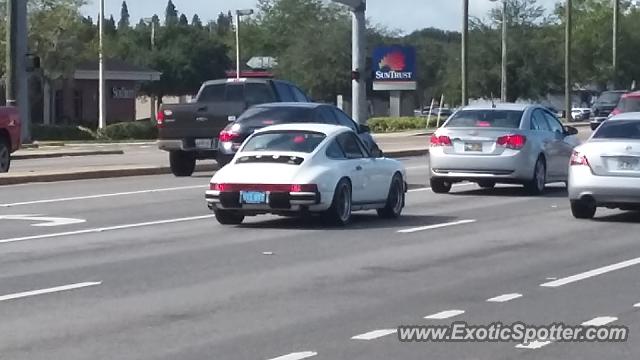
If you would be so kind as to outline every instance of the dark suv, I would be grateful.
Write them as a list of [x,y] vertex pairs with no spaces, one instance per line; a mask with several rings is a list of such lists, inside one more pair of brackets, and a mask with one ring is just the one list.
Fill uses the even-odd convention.
[[287,123],[317,123],[347,126],[354,131],[368,147],[370,152],[378,149],[368,127],[357,123],[342,111],[333,105],[314,103],[272,103],[254,106],[242,114],[235,122],[231,123],[220,133],[219,142],[218,162],[222,165],[230,162],[243,141],[256,130],[268,126]]
[[195,171],[196,159],[217,159],[218,147],[218,138],[220,131],[233,121],[248,108],[254,105],[277,102],[309,102],[310,100],[304,92],[289,82],[267,78],[233,78],[209,81],[203,84],[194,102],[185,104],[163,104],[160,108],[157,118],[158,126],[158,147],[170,153],[170,167],[175,176],[189,176]]
[[620,99],[628,91],[622,90],[616,90],[612,91],[606,91],[601,94],[595,102],[592,108],[592,119],[590,123],[592,131],[594,130],[607,118],[617,105]]

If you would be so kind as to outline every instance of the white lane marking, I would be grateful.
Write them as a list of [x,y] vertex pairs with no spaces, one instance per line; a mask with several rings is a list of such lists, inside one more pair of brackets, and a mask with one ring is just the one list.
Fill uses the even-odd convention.
[[485,300],[488,302],[495,302],[500,303],[505,302],[519,298],[523,296],[522,294],[516,293],[512,293],[508,294],[505,294],[495,297]]
[[446,310],[448,311],[444,311],[430,315],[423,317],[426,319],[433,319],[437,320],[446,319],[461,315],[466,311],[462,310]]
[[60,198],[38,200],[21,202],[0,204],[0,207],[9,207],[27,205],[62,202],[92,199],[104,198],[122,196],[142,194],[150,193],[163,192],[175,191],[201,188],[206,190],[206,186],[200,185],[195,185],[193,186],[188,186],[167,188],[153,189],[126,192],[102,194],[83,196]]
[[634,307],[640,308],[640,303],[636,303],[635,305],[634,303]]
[[30,215],[0,215],[0,220],[21,220],[34,222],[38,222],[37,224],[33,224],[30,226],[39,227],[51,227],[69,225],[83,223],[87,221],[83,219],[66,218],[54,217],[44,217],[35,213]]
[[352,337],[351,339],[356,340],[371,340],[397,333],[397,329],[380,329],[382,330],[377,330],[358,335]]
[[586,321],[581,324],[583,326],[603,326],[615,321],[619,319],[616,317],[606,316],[602,316],[604,317],[597,317],[593,319]]
[[120,225],[107,227],[87,229],[82,230],[47,234],[4,239],[0,239],[0,244],[31,240],[77,235],[81,234],[94,233],[117,230],[135,228],[156,225],[167,224],[199,220],[212,218],[216,215],[205,215],[203,216],[198,216],[182,218],[154,221],[141,223]]
[[[423,187],[425,188],[420,188],[412,189],[408,190],[409,193],[416,192],[432,191],[431,187]],[[474,183],[460,183],[458,184],[453,184],[452,187],[457,187],[470,186],[477,185]]]
[[11,294],[0,296],[0,301],[5,301],[22,298],[53,293],[78,289],[88,287],[94,286],[102,284],[102,282],[85,282],[79,283],[66,285],[43,289]]
[[461,221],[450,222],[431,225],[419,227],[405,229],[397,231],[399,233],[413,233],[421,231],[436,229],[452,226],[461,225],[472,223],[476,222],[478,220],[459,220]]
[[602,267],[581,273],[541,284],[540,286],[545,287],[557,287],[565,285],[600,275],[610,272],[622,269],[639,264],[640,264],[640,257],[637,258],[610,265]]
[[528,344],[519,344],[515,346],[516,348],[523,349],[528,349],[533,350],[541,348],[547,345],[551,344],[551,341],[541,341],[535,340],[537,341],[533,341]]
[[317,352],[309,351],[304,351],[306,352],[301,352],[293,353],[270,359],[271,360],[299,360],[309,358],[315,356],[319,355],[318,354]]

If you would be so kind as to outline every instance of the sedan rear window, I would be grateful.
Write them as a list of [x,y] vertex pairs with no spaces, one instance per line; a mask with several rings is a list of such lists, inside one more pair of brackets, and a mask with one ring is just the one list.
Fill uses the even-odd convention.
[[249,139],[243,148],[241,152],[259,152],[274,151],[295,152],[310,153],[314,151],[320,143],[327,137],[322,133],[303,131],[279,131],[277,132],[267,132],[258,134]]
[[249,128],[255,128],[286,123],[307,123],[313,121],[313,113],[312,109],[300,108],[272,107],[254,107],[249,109],[238,118],[237,122]]
[[593,137],[595,139],[629,139],[640,140],[640,120],[607,120],[599,127]]
[[484,128],[510,128],[515,129],[520,127],[523,111],[503,110],[463,110],[456,113],[449,119],[445,127],[461,127]]
[[627,97],[621,99],[617,107],[620,111],[624,113],[631,112],[640,112],[640,97]]

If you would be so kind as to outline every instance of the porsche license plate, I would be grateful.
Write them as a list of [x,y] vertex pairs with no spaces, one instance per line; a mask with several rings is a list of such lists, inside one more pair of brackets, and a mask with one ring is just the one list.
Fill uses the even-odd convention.
[[245,191],[247,192],[241,192],[241,199],[242,203],[247,204],[265,204],[267,201],[267,197],[265,192]]
[[465,142],[465,151],[472,152],[482,152],[482,143],[471,142],[467,142],[466,144]]

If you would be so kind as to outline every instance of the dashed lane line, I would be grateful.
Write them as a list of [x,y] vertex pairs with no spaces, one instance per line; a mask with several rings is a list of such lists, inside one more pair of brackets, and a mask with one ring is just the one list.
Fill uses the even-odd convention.
[[400,233],[407,234],[423,231],[437,229],[447,227],[468,224],[473,223],[478,220],[459,220],[461,221],[450,222],[431,225],[418,227],[399,230],[396,232]]
[[317,352],[309,351],[303,351],[305,352],[300,352],[292,353],[274,358],[268,360],[300,360],[316,356],[319,354]]
[[397,329],[382,329],[380,330],[376,330],[362,334],[354,336],[350,339],[355,340],[372,340],[376,339],[393,334],[397,333]]
[[486,300],[488,302],[493,302],[500,303],[507,302],[521,297],[524,295],[517,293],[511,293],[509,294],[505,294],[491,298]]
[[597,276],[636,265],[640,264],[640,257],[636,258],[614,264],[598,268],[588,271],[552,281],[543,283],[539,286],[543,287],[549,287],[554,288],[569,284],[593,277]]
[[17,293],[0,296],[0,302],[5,301],[41,295],[73,290],[83,288],[100,285],[103,282],[82,282],[84,283],[79,283],[60,286],[43,289],[36,290]]
[[430,315],[428,315],[424,317],[425,319],[438,320],[446,319],[461,315],[462,314],[466,312],[463,310],[447,310],[441,312]]

